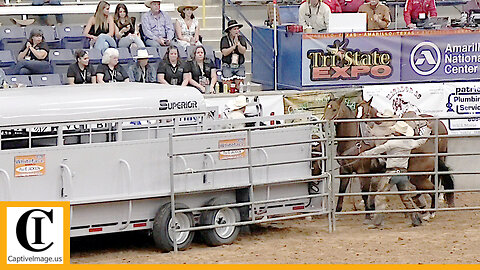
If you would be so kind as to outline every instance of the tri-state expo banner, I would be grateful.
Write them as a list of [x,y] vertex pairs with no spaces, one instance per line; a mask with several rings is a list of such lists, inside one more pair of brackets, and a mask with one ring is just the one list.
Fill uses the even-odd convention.
[[396,115],[400,115],[407,111],[413,111],[423,114],[428,114],[439,117],[462,118],[464,119],[448,119],[442,120],[449,130],[451,134],[480,134],[480,82],[457,82],[455,83],[410,84],[365,86],[363,92],[364,99],[368,100],[373,97],[372,104],[375,107],[381,112],[387,109],[391,109]]
[[413,82],[441,82],[467,80],[477,80],[480,74],[480,31],[464,29],[452,30],[393,31],[337,34],[304,34],[302,41],[302,86],[324,85],[367,84]]

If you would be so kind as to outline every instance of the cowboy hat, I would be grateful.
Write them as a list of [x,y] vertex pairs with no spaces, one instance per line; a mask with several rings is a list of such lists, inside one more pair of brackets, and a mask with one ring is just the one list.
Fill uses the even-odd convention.
[[243,26],[244,25],[240,24],[235,20],[230,20],[228,23],[227,28],[226,26],[225,32],[227,32],[232,28],[237,27],[242,28]]
[[132,58],[139,59],[145,59],[153,57],[153,55],[150,55],[146,49],[141,49],[137,50],[137,55]]
[[237,110],[247,106],[248,103],[247,100],[246,96],[242,95],[240,95],[236,97],[234,101],[231,105],[230,108],[233,110]]
[[392,110],[388,109],[385,109],[383,113],[377,112],[377,117],[382,118],[393,118],[395,116]]
[[198,7],[197,5],[193,5],[190,1],[184,1],[186,2],[182,5],[178,6],[177,11],[180,13],[182,13],[185,8],[191,8],[193,11],[197,9]]
[[394,125],[392,126],[392,130],[406,136],[412,136],[414,135],[414,131],[413,128],[404,121],[399,121]]
[[11,22],[16,25],[22,26],[26,26],[30,25],[34,23],[35,19],[31,19],[21,20],[23,19],[10,18]]
[[145,2],[145,6],[146,6],[150,8],[151,3],[154,2],[160,2],[160,3],[163,1],[159,0],[146,0]]

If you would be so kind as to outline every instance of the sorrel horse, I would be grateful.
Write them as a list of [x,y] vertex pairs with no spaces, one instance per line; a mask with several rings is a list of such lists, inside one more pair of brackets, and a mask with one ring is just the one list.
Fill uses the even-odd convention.
[[[344,122],[336,124],[336,138],[358,138],[346,141],[339,141],[336,149],[339,156],[354,156],[373,147],[375,145],[365,143],[361,138],[360,122]],[[354,173],[361,174],[384,171],[383,167],[377,159],[343,159],[338,161],[340,165],[340,174],[350,174]],[[357,109],[352,110],[345,105],[344,97],[337,99],[331,99],[327,104],[324,115],[325,120],[346,119],[355,119],[357,115]],[[370,177],[359,177],[362,192],[368,192],[370,189]],[[351,179],[346,178],[342,178],[340,181],[339,193],[344,194]],[[374,205],[368,203],[368,195],[363,195],[362,198],[363,199],[366,211],[374,210]],[[342,211],[344,196],[339,196],[337,202],[336,211],[338,212]],[[365,218],[369,218],[368,213]]]
[[[430,157],[411,157],[409,160],[408,172],[433,172],[435,168],[435,156]],[[429,175],[412,175],[408,177],[412,184],[415,185],[417,190],[434,190],[435,186]],[[368,101],[363,101],[358,104],[357,108],[362,108],[361,118],[367,119],[378,118],[377,116],[378,110],[371,105],[373,97]],[[426,143],[419,147],[412,150],[411,154],[430,154],[435,153],[435,138],[429,138]],[[454,189],[454,184],[452,176],[448,174],[439,174],[439,179],[446,190],[450,190]],[[430,126],[435,127],[434,120],[429,120],[414,121],[416,120],[405,121],[415,130],[415,135],[419,135],[420,122],[424,124],[428,121]],[[447,138],[438,138],[438,153],[447,153],[448,147],[448,143]],[[438,158],[438,171],[442,172],[450,170],[445,163],[445,156],[443,156]],[[418,115],[414,112],[410,111],[402,115],[402,118],[432,117],[431,115],[423,114]],[[438,129],[438,135],[447,135],[448,131],[445,125],[439,120]],[[450,192],[445,194],[448,206],[453,208],[454,204],[454,194]],[[435,204],[434,193],[431,193],[431,208],[435,208]],[[414,199],[417,201],[422,194],[417,194]],[[432,135],[436,134],[435,128],[433,128]]]

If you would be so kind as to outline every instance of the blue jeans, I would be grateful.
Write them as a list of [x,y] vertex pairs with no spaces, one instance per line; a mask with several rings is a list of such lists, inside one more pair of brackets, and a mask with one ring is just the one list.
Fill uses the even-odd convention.
[[130,35],[132,36],[122,37],[118,42],[118,47],[130,47],[131,44],[134,43],[137,45],[137,48],[145,48],[145,45],[139,36],[135,35]]
[[[45,2],[45,0],[33,0],[32,3],[33,6],[43,6]],[[47,15],[39,15],[41,24],[47,24]],[[63,23],[63,15],[61,14],[55,14],[57,23]],[[49,5],[61,5],[61,0],[50,0],[49,3]]]
[[22,60],[18,62],[17,63],[11,73],[11,74],[18,75],[44,74],[48,73],[52,73],[52,68],[49,62],[48,61],[30,60]]
[[94,48],[100,50],[102,54],[107,48],[111,47],[116,48],[117,46],[116,42],[115,41],[112,37],[107,34],[103,34],[103,33],[99,35],[95,43]]

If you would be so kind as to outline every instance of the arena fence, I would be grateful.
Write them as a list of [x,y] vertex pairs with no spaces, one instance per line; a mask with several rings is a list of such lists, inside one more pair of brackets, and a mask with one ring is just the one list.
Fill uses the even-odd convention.
[[[465,139],[475,140],[479,138],[479,134],[443,135],[438,135],[438,129],[441,121],[447,122],[456,121],[476,121],[477,118],[467,117],[453,117],[447,118],[431,117],[430,120],[434,121],[431,135],[427,136],[397,137],[363,137],[337,138],[334,133],[335,125],[341,123],[368,123],[374,121],[396,121],[400,120],[407,121],[418,121],[425,120],[425,118],[380,119],[361,119],[335,120],[327,123],[326,133],[327,147],[327,170],[332,176],[332,184],[339,183],[341,179],[357,177],[372,177],[391,176],[394,174],[384,173],[348,174],[340,175],[338,161],[345,160],[385,157],[406,157],[404,156],[380,155],[359,157],[355,155],[348,156],[338,155],[336,151],[336,147],[340,141],[370,141],[390,139],[402,139],[409,138],[413,139],[428,138],[433,138],[435,145],[435,152],[430,154],[411,154],[407,157],[435,157],[434,167],[433,171],[411,172],[396,174],[409,176],[418,175],[430,175],[431,179],[435,186],[435,190],[415,191],[363,192],[354,192],[339,194],[335,192],[329,199],[330,203],[330,212],[333,217],[330,225],[335,231],[336,225],[336,216],[345,215],[364,214],[387,213],[406,213],[411,212],[436,211],[480,210],[480,206],[465,206],[449,207],[443,206],[439,203],[443,194],[454,192],[453,193],[479,192],[480,188],[456,188],[448,190],[441,189],[439,179],[442,174],[449,174],[453,176],[457,176],[476,175],[480,174],[480,169],[473,170],[460,168],[458,165],[448,171],[439,171],[438,157],[442,157],[446,158],[446,164],[449,165],[449,161],[461,157],[467,158],[473,162],[480,154],[473,146],[468,149],[472,151],[461,151],[442,153],[438,152],[439,139],[448,138],[448,143],[450,147],[454,144],[458,145],[458,140]],[[431,200],[436,200],[435,208],[428,207],[423,209],[395,209],[389,204],[389,209],[382,211],[349,211],[335,212],[335,205],[334,201],[340,196],[380,195],[378,194],[390,195],[409,194],[435,194]],[[458,185],[461,182],[457,179],[454,184]],[[476,184],[471,186],[480,186]]]
[[[439,170],[438,157],[448,158],[446,164],[451,159],[458,157],[465,157],[474,158],[480,155],[480,151],[461,151],[442,153],[438,152],[439,139],[448,138],[450,146],[458,139],[477,139],[479,135],[438,135],[438,128],[441,121],[469,120],[465,117],[445,118],[433,117],[428,119],[435,122],[432,130],[432,134],[428,136],[396,137],[359,137],[339,138],[335,136],[335,125],[342,123],[368,123],[374,121],[397,121],[401,119],[361,119],[322,121],[312,121],[297,123],[292,123],[236,129],[235,132],[242,132],[247,138],[245,146],[213,149],[206,151],[182,151],[176,149],[176,140],[182,137],[199,137],[232,132],[231,129],[209,130],[199,132],[171,134],[169,138],[170,177],[171,193],[171,215],[175,217],[179,213],[207,211],[228,208],[247,208],[250,218],[221,224],[205,224],[194,227],[173,229],[174,235],[187,231],[194,231],[223,228],[268,222],[322,215],[328,217],[328,228],[330,233],[336,230],[337,215],[350,215],[384,213],[405,213],[431,211],[445,211],[480,210],[480,206],[469,206],[447,207],[441,205],[441,195],[447,193],[480,192],[479,188],[450,189],[450,190],[441,189],[439,177],[443,174],[460,175],[480,175],[480,170],[470,170],[458,168],[446,172]],[[339,160],[346,160],[384,157],[404,157],[406,156],[378,155],[374,156],[338,155],[336,151],[338,143],[346,141],[401,139],[407,138],[413,139],[428,138],[434,139],[436,152],[428,154],[411,154],[407,157],[436,157],[433,171],[409,172],[395,175],[430,175],[435,186],[434,190],[417,191],[359,192],[350,192],[339,194],[337,186],[341,179],[356,177],[378,177],[394,175],[390,173],[348,174],[341,175],[339,171]],[[187,209],[175,209],[175,199],[178,194],[175,190],[175,182],[179,176],[190,174],[204,174],[243,169],[248,171],[248,183],[243,187],[248,191],[249,199],[244,202],[230,203]],[[358,211],[348,211],[336,212],[336,200],[341,196],[345,197],[367,195],[397,195],[406,193],[415,194],[435,194],[431,200],[435,200],[436,204],[435,208],[428,207],[423,209],[396,209],[391,206],[386,210]],[[267,169],[288,164],[307,162],[319,162],[322,173],[318,175],[299,179],[285,179],[272,183],[258,183],[252,173],[254,169],[261,168]],[[260,144],[252,145],[252,133],[256,130],[278,129],[295,126],[312,125],[312,123],[318,126],[319,139],[297,140],[286,143]],[[267,154],[264,161],[260,162],[251,160],[252,151],[262,151],[266,148],[293,145],[312,145],[320,144],[320,151],[316,152],[319,156],[310,158],[277,162],[269,161]],[[212,161],[211,154],[217,155],[222,151],[241,151],[247,151],[248,163],[241,165],[222,167],[209,166],[197,169],[188,168],[186,158],[192,155],[204,155]],[[296,183],[309,183],[314,190],[307,195],[295,196],[286,196],[279,198],[256,198],[253,190],[263,187],[270,188],[274,186],[289,185]],[[307,209],[289,214],[269,215],[262,215],[260,212],[268,208],[272,204],[279,203],[284,205],[300,199],[318,200],[320,207],[312,209]],[[420,121],[426,118],[401,118],[405,121]],[[183,163],[183,168],[177,168],[175,164],[180,159]],[[256,121],[270,121],[274,118],[260,118]],[[218,190],[228,190],[228,187],[219,187]],[[233,123],[239,123],[239,120],[229,120]],[[174,240],[174,251],[178,250]]]

